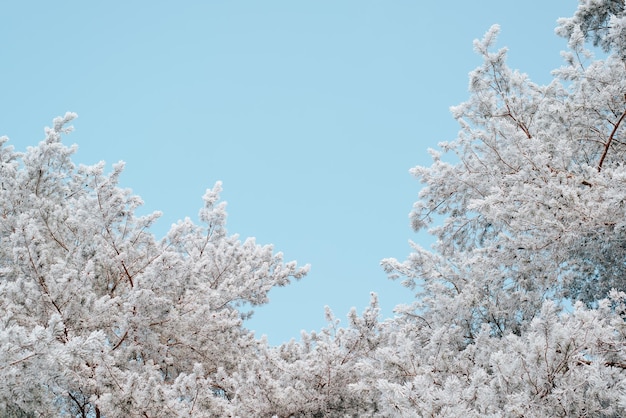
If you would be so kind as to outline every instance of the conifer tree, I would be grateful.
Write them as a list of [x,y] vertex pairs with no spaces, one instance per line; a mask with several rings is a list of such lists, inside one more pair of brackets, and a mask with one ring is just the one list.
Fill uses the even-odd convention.
[[15,152],[3,137],[0,150],[0,323],[0,416],[151,417],[196,416],[229,416],[233,404],[229,401],[237,389],[227,384],[244,357],[257,355],[258,346],[251,333],[242,326],[243,306],[266,304],[268,290],[305,275],[308,267],[298,268],[294,262],[283,263],[282,255],[249,239],[244,241],[227,234],[225,204],[219,202],[220,183],[206,192],[199,216],[202,226],[186,219],[174,225],[162,240],[156,240],[149,229],[159,215],[135,216],[142,200],[117,184],[124,164],[116,164],[108,175],[103,164],[76,167],[71,160],[75,148],[62,145],[61,138],[75,114],[68,113],[46,130],[46,140],[22,153]]

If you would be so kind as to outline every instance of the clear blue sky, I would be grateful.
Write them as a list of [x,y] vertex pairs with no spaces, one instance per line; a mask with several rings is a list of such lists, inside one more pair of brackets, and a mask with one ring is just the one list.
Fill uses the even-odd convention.
[[481,63],[471,46],[494,22],[502,25],[499,45],[510,47],[509,65],[528,73],[535,81],[548,82],[550,70],[562,64],[559,53],[567,43],[553,34],[556,18],[573,15],[577,1],[507,1],[499,0],[427,2],[415,1],[119,1],[97,2],[4,1],[0,8],[0,130],[19,151],[39,142],[52,119],[70,110],[78,113],[74,131],[65,141],[80,146],[74,162],[92,164],[104,159],[109,165],[123,159],[128,164],[121,184],[144,198],[144,213],[159,209],[165,213],[153,231],[160,239],[172,223],[188,215],[195,220],[204,190],[222,179],[229,213],[229,232],[256,237],[259,243],[272,244],[289,259],[313,265],[308,278],[270,293],[271,304],[258,309],[247,325],[276,344],[325,325],[323,306],[328,304],[341,320],[353,305],[360,311],[368,304],[370,291],[377,292],[386,318],[396,304],[410,302],[412,293],[386,278],[378,263],[385,257],[405,258],[409,252],[408,239],[429,242],[411,231],[407,217],[421,185],[407,173],[412,166],[430,164],[426,149],[454,138],[458,129],[447,108],[467,99],[468,72]]

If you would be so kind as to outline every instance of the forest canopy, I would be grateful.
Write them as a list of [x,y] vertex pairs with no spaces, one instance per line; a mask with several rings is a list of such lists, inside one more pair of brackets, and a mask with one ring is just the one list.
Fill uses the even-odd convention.
[[507,66],[507,50],[496,46],[500,28],[496,24],[473,46],[483,63],[469,74],[469,99],[451,110],[460,130],[456,138],[431,151],[432,165],[410,170],[423,186],[410,215],[413,229],[426,231],[436,239],[431,250],[414,244],[407,260],[384,259],[381,265],[389,275],[414,291],[414,303],[396,307],[396,318],[381,320],[376,294],[361,315],[352,309],[345,327],[327,310],[328,327],[275,347],[245,328],[246,308],[267,303],[270,289],[304,277],[309,267],[286,261],[273,247],[227,233],[225,204],[219,200],[220,182],[205,193],[198,224],[184,218],[159,239],[149,230],[159,214],[135,215],[142,200],[118,184],[124,165],[77,165],[72,159],[76,149],[62,143],[76,114],[55,118],[42,143],[17,153],[4,136],[0,141],[0,406],[0,415],[10,417],[232,417],[239,416],[314,417],[331,416],[509,417],[582,416],[615,417],[626,415],[626,295],[625,291],[626,255],[626,15],[622,0],[581,0],[573,17],[560,19],[555,32],[567,40],[564,62],[547,85],[535,84],[528,76]]

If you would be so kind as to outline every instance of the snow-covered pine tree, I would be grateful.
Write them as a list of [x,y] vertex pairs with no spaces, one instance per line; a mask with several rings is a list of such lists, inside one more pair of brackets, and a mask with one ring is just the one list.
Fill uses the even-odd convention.
[[[433,165],[411,170],[425,185],[410,217],[415,230],[427,229],[437,238],[432,252],[415,245],[413,254],[403,263],[389,258],[382,263],[393,277],[404,277],[404,284],[416,290],[416,304],[400,309],[402,316],[395,321],[397,350],[391,359],[411,374],[390,374],[380,381],[387,411],[399,410],[420,416],[621,416],[625,415],[626,351],[624,312],[626,258],[626,61],[624,57],[626,41],[624,2],[582,0],[573,18],[560,20],[556,31],[570,40],[564,66],[554,71],[554,80],[545,87],[506,66],[506,49],[493,50],[499,26],[492,27],[482,39],[474,44],[484,63],[470,74],[470,99],[451,110],[461,129],[455,141],[440,144],[443,152],[432,151]],[[608,56],[597,60],[585,45],[587,39],[602,47]],[[445,153],[455,156],[446,162]]]
[[200,226],[187,219],[173,225],[166,237],[159,241],[148,230],[159,214],[138,217],[134,212],[143,202],[128,190],[117,186],[123,164],[114,165],[112,174],[104,174],[104,164],[77,167],[70,161],[74,148],[63,145],[60,138],[75,115],[68,113],[47,130],[45,140],[23,153],[15,152],[4,137],[0,142],[0,369],[0,416],[144,417],[209,416],[232,416],[233,405],[256,401],[237,397],[238,388],[228,385],[245,357],[256,357],[263,348],[243,326],[239,307],[267,303],[267,291],[304,275],[308,267],[298,268],[294,262],[283,263],[281,253],[274,253],[272,246],[259,246],[251,238],[242,242],[225,231],[225,203],[219,203],[220,183],[205,193]]

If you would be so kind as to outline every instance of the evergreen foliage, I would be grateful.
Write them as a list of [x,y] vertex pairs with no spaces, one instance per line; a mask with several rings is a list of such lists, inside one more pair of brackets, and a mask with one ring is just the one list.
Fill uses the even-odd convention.
[[[506,65],[507,50],[494,48],[500,28],[496,24],[473,46],[484,62],[470,74],[470,99],[451,110],[460,127],[457,138],[432,151],[433,165],[411,170],[424,186],[410,215],[414,230],[426,230],[437,239],[431,251],[414,244],[408,260],[383,259],[383,269],[416,292],[413,305],[397,307],[397,317],[381,322],[376,294],[363,314],[350,311],[346,328],[327,310],[328,327],[274,348],[244,328],[245,307],[267,303],[269,290],[305,276],[308,268],[284,262],[279,252],[227,233],[225,204],[219,202],[220,183],[206,192],[198,226],[187,218],[177,224],[159,241],[148,231],[159,214],[135,216],[142,200],[117,184],[124,165],[118,164],[106,175],[104,164],[76,167],[70,158],[75,149],[60,142],[75,114],[55,119],[43,142],[21,154],[0,139],[0,390],[0,415],[11,417],[65,416],[70,417],[396,417],[613,417],[626,416],[626,128],[626,14],[623,0],[582,0],[573,17],[559,20],[556,32],[569,41],[563,64],[549,85],[539,85]],[[601,48],[606,56],[596,60],[586,42]]]

